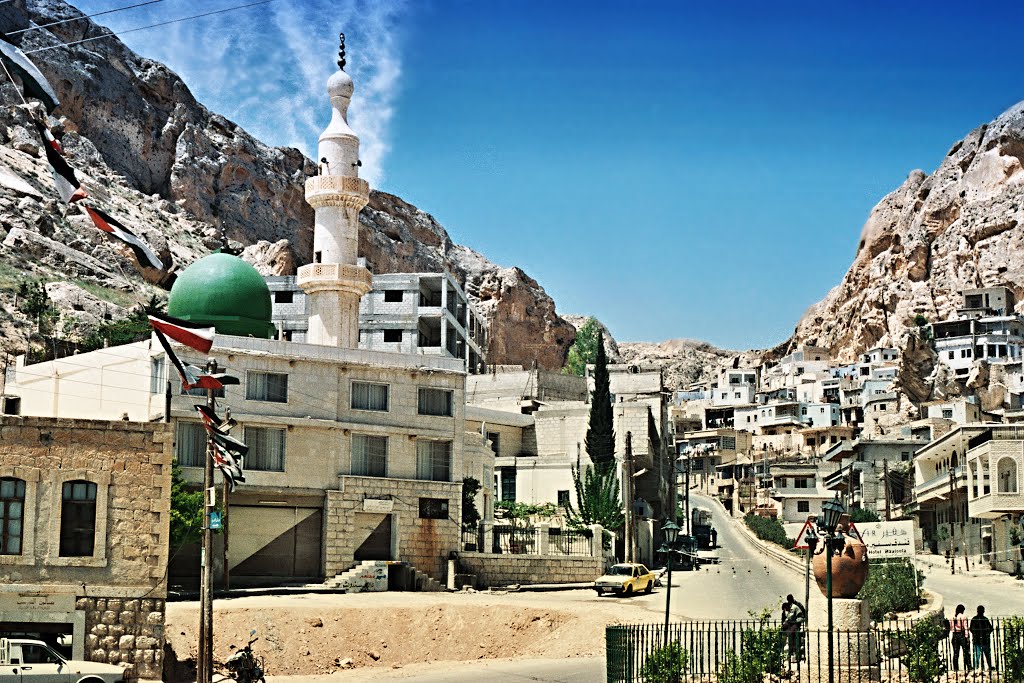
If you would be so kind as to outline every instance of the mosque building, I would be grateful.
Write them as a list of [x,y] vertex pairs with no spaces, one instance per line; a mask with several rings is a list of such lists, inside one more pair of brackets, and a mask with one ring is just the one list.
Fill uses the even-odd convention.
[[[371,289],[371,273],[357,261],[359,211],[368,203],[369,185],[359,177],[359,138],[346,122],[353,88],[342,54],[338,69],[327,82],[333,118],[318,140],[319,173],[306,181],[306,199],[315,209],[313,262],[299,268],[296,281],[308,299],[309,318],[304,342],[275,340],[270,289],[254,268],[235,256],[216,252],[192,264],[178,276],[169,297],[168,315],[217,330],[210,356],[240,383],[217,391],[217,410],[238,421],[231,433],[250,447],[245,460],[245,481],[230,496],[226,555],[232,586],[319,581],[338,575],[362,560],[402,560],[437,581],[444,581],[448,553],[461,547],[462,478],[471,476],[486,484],[493,480],[494,454],[479,432],[466,433],[465,406],[466,364],[465,358],[359,349],[359,300]],[[19,397],[20,414],[50,417],[173,422],[175,456],[188,482],[201,486],[207,436],[194,406],[205,399],[206,390],[184,393],[162,348],[153,339],[31,365],[20,357],[7,377],[6,394]],[[184,582],[199,575],[198,557],[185,550],[171,561],[171,578]],[[492,517],[491,486],[483,486],[476,505],[486,521]],[[201,367],[207,360],[192,349],[173,346],[180,359]]]

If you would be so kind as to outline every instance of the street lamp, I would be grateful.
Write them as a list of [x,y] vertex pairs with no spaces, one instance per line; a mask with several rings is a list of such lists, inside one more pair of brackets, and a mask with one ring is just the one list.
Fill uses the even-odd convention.
[[835,535],[840,519],[845,513],[845,509],[838,496],[838,491],[835,498],[822,504],[822,513],[819,528],[823,535],[826,570],[827,624],[828,640],[828,675],[829,683],[834,683],[834,673],[833,666],[834,658],[833,627],[832,567],[832,557],[841,552],[845,544],[845,537],[841,534]]
[[667,649],[669,642],[670,597],[671,593],[672,554],[674,551],[673,547],[677,539],[680,530],[679,526],[670,520],[663,525],[662,529],[664,540],[661,551],[665,553],[667,560],[667,582],[666,601],[665,624],[665,646]]

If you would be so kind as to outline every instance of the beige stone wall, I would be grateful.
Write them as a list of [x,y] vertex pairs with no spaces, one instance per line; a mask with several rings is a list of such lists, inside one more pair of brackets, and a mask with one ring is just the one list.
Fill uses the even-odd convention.
[[604,572],[604,559],[600,557],[552,557],[521,555],[496,555],[492,554],[464,552],[459,554],[459,562],[466,572],[476,575],[478,588],[531,584],[592,582]]
[[[376,515],[372,521],[390,515],[392,530],[392,559],[405,561],[439,581],[446,581],[448,552],[460,548],[461,530],[457,520],[461,520],[461,482],[443,482],[343,476],[341,490],[327,491],[325,555],[326,575],[331,577],[352,567],[355,562],[354,554],[368,534],[357,518],[358,514]],[[419,514],[419,498],[439,498],[448,500],[449,512],[448,519],[420,519]],[[383,499],[391,501],[392,511],[388,513],[364,513],[364,499]]]
[[[159,677],[162,664],[164,582],[168,558],[171,463],[171,437],[166,424],[13,417],[0,417],[0,477],[14,477],[26,481],[23,550],[21,555],[0,555],[0,621],[73,623],[75,657],[134,666],[142,677]],[[92,557],[61,557],[59,551],[62,485],[70,480],[85,480],[96,484],[96,528]]]

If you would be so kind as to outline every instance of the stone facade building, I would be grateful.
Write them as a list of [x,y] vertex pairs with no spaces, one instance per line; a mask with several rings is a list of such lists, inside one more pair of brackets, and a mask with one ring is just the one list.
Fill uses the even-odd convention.
[[142,678],[160,678],[163,658],[164,622],[169,535],[172,442],[168,426],[161,423],[114,422],[0,416],[0,552],[0,633],[29,633],[51,642],[59,635],[71,636],[73,658],[131,666]]

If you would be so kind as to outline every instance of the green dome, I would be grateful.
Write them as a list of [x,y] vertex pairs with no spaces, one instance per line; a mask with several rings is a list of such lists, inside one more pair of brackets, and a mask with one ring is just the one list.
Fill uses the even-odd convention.
[[171,290],[167,309],[168,315],[199,324],[214,326],[219,334],[272,338],[276,329],[271,322],[272,309],[270,292],[262,276],[250,265],[238,257],[222,253],[214,253],[194,263],[179,274]]

